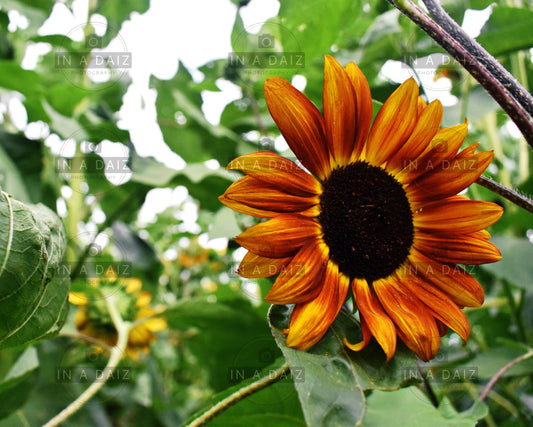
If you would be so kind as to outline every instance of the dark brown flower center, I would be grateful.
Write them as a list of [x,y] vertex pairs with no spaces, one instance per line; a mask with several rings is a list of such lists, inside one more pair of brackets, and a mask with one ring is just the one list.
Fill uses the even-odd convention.
[[321,213],[318,218],[322,227],[324,240],[330,249],[330,258],[339,265],[339,270],[350,278],[362,278],[372,281],[388,276],[404,263],[407,257],[413,242],[414,232],[413,219],[409,202],[402,186],[395,178],[383,169],[369,164],[363,161],[359,161],[336,169],[332,173],[322,184],[323,192],[320,198]]

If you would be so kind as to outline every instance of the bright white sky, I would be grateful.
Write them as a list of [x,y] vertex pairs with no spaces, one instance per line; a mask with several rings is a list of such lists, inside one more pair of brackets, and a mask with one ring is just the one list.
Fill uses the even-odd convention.
[[[195,81],[201,81],[202,75],[196,68],[214,59],[225,58],[231,50],[231,32],[237,9],[229,0],[152,0],[150,8],[145,14],[133,13],[130,20],[125,22],[119,32],[121,42],[125,43],[127,51],[132,52],[132,67],[129,72],[133,82],[125,95],[120,113],[119,126],[130,131],[131,138],[140,156],[152,156],[172,168],[181,169],[185,165],[182,159],[170,150],[164,142],[157,123],[155,105],[156,92],[148,88],[150,74],[162,79],[171,79],[177,70],[178,59],[182,61],[192,74]],[[88,16],[88,0],[74,0],[72,7],[73,13],[62,3],[57,3],[51,16],[39,30],[40,34],[64,34],[81,39],[82,34],[73,34],[73,29],[86,23]],[[203,92],[203,110],[210,123],[218,124],[221,112],[227,103],[241,96],[240,89],[231,83],[221,79],[217,82],[222,92]],[[140,215],[141,222],[149,221],[170,205],[179,205],[185,196],[182,191],[167,189],[157,189],[151,191]],[[240,10],[245,27],[256,26],[278,13],[280,3],[276,0],[253,0]],[[463,26],[472,36],[477,36],[481,27],[490,14],[490,8],[480,12],[468,11]],[[434,99],[439,98],[446,105],[455,102],[450,94],[447,79],[440,79],[436,84],[432,82],[428,86],[435,89],[428,94]],[[388,61],[383,68],[383,75],[400,83],[411,75],[395,61]],[[33,68],[39,55],[47,52],[50,48],[40,44],[28,49],[22,65],[26,68]],[[11,26],[25,27],[24,19],[15,12],[10,14]],[[91,20],[97,32],[106,24],[105,17],[93,16]],[[191,211],[187,216],[193,220],[189,228],[194,228],[195,215]],[[429,83],[434,76],[429,75],[421,78]],[[15,101],[10,108],[16,109],[22,107]],[[22,118],[19,128],[24,129],[25,122]],[[103,221],[101,217],[95,222]]]

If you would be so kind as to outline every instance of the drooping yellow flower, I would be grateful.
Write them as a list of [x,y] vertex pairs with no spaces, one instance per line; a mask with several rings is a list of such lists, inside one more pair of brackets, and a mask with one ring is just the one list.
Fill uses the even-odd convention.
[[[125,354],[136,361],[139,357],[139,351],[148,354],[151,343],[157,338],[154,333],[163,330],[167,327],[166,319],[156,317],[157,311],[150,306],[152,296],[150,292],[141,290],[142,282],[137,278],[126,278],[118,279],[121,286],[116,288],[117,278],[116,274],[101,278],[91,284],[93,288],[99,285],[103,288],[110,284],[114,285],[111,292],[116,293],[119,300],[119,309],[124,320],[135,322],[141,321],[130,330]],[[77,330],[102,342],[111,347],[116,345],[117,339],[117,334],[103,301],[98,298],[90,298],[82,292],[69,292],[69,302],[80,307],[75,316],[75,325]],[[103,348],[96,346],[95,352],[104,352]],[[106,291],[102,289],[101,297],[106,299]]]
[[364,348],[373,335],[389,359],[395,354],[397,336],[425,362],[438,354],[441,335],[450,327],[466,341],[471,330],[461,307],[482,305],[485,295],[478,282],[458,264],[479,264],[497,261],[502,257],[484,229],[502,216],[502,208],[492,203],[472,200],[458,194],[479,178],[494,156],[490,151],[475,153],[478,143],[458,152],[467,134],[467,123],[440,129],[443,111],[439,100],[427,105],[419,96],[418,86],[412,78],[404,82],[383,105],[372,124],[372,98],[366,78],[353,62],[344,67],[327,55],[324,69],[323,114],[300,92],[282,78],[268,78],[265,84],[266,100],[271,114],[285,139],[305,170],[292,161],[272,152],[262,151],[242,156],[229,163],[228,169],[240,170],[247,175],[233,183],[220,198],[221,202],[237,211],[269,220],[253,226],[234,239],[248,251],[238,269],[239,275],[249,278],[279,276],[264,299],[273,304],[294,304],[286,345],[300,349],[308,348],[320,340],[341,309],[351,284],[364,338],[359,344],[344,343],[354,351]]

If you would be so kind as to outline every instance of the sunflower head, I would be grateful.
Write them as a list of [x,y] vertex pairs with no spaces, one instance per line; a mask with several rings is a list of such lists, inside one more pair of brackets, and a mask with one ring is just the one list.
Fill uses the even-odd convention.
[[423,360],[430,360],[439,350],[441,335],[450,327],[466,341],[470,331],[468,322],[460,307],[481,305],[484,297],[482,288],[472,276],[456,264],[480,264],[500,260],[500,254],[485,229],[502,215],[502,208],[492,203],[471,200],[459,194],[478,178],[493,158],[493,152],[475,152],[479,143],[459,151],[467,135],[468,123],[440,129],[444,109],[438,100],[427,105],[421,97],[415,79],[406,80],[385,102],[372,123],[372,100],[368,82],[358,67],[352,62],[344,68],[331,56],[325,58],[322,113],[300,92],[282,78],[268,78],[265,84],[265,95],[269,110],[289,146],[303,167],[273,152],[262,151],[241,156],[229,163],[228,168],[240,170],[247,175],[231,185],[219,199],[227,206],[237,211],[267,220],[248,229],[234,239],[248,251],[237,272],[247,278],[278,276],[265,299],[274,304],[295,304],[286,338],[288,346],[305,349],[319,341],[339,312],[351,287],[364,339],[358,344],[344,343],[355,352],[364,348],[373,336],[382,347],[388,360],[395,354],[397,336]]
[[[79,307],[75,317],[75,325],[78,331],[101,341],[111,347],[117,344],[117,334],[107,308],[105,301],[106,296],[112,293],[116,295],[118,308],[122,319],[126,321],[135,322],[145,318],[145,322],[140,322],[130,330],[126,351],[126,355],[135,360],[139,358],[139,350],[148,354],[150,345],[156,338],[154,333],[165,329],[167,325],[164,319],[154,317],[158,311],[150,306],[152,296],[150,292],[142,290],[142,282],[137,278],[119,278],[111,273],[94,282],[87,292],[69,292],[69,302]],[[102,347],[96,345],[94,351],[99,353],[104,351]]]

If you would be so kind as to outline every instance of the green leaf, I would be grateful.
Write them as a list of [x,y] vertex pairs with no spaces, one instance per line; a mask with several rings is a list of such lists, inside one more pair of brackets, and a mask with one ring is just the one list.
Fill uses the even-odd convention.
[[483,27],[480,34],[477,38],[478,42],[493,55],[500,55],[523,49],[530,49],[533,45],[533,33],[531,30],[531,24],[533,21],[533,11],[529,9],[525,8],[498,6],[494,6],[492,13],[489,19]]
[[191,76],[182,63],[180,62],[177,74],[170,80],[162,80],[152,77],[150,86],[156,89],[158,93],[156,104],[158,120],[165,141],[170,148],[187,162],[201,162],[215,157],[221,164],[225,164],[235,157],[235,144],[240,141],[239,136],[223,126],[215,126],[207,121],[201,108],[203,102],[200,93],[195,86]]
[[218,201],[217,197],[222,194],[233,181],[235,176],[232,173],[222,169],[213,170],[208,168],[202,163],[198,164],[193,163],[180,170],[171,169],[167,167],[151,157],[141,157],[136,155],[131,158],[132,181],[155,187],[175,186],[182,185],[186,187],[190,195],[200,202],[200,207],[213,212],[219,210],[223,205]]
[[[42,193],[41,189],[42,185],[41,181],[42,161],[42,145],[40,141],[31,140],[19,134],[11,134],[0,130],[0,162],[1,166],[0,171],[5,176],[0,175],[0,184],[8,193],[12,194],[19,200],[26,202],[37,202],[41,200]],[[7,182],[14,178],[23,181],[18,183],[16,187],[11,187]],[[5,169],[11,164],[16,169],[9,172]],[[5,158],[4,149],[9,158]]]
[[212,239],[222,237],[231,238],[242,232],[237,222],[234,212],[228,208],[224,207],[215,214],[212,223],[210,227],[209,236]]
[[36,348],[30,347],[20,356],[5,377],[0,383],[0,401],[3,403],[0,406],[0,420],[21,407],[28,398],[32,389],[36,382],[37,376],[37,369],[39,365]]
[[317,58],[331,52],[331,47],[337,42],[339,35],[339,29],[349,22],[353,21],[353,17],[358,17],[361,13],[361,6],[359,1],[341,0],[335,0],[327,2],[320,0],[313,0],[305,2],[281,2],[279,15],[282,28],[280,32],[281,42],[285,51],[285,46],[289,44],[301,45],[305,55],[305,64],[310,64]]
[[[494,348],[484,353],[479,354],[472,360],[468,362],[469,365],[478,369],[478,377],[481,379],[489,379],[495,375],[503,366],[512,360],[526,353],[525,350],[518,348],[513,348],[508,346]],[[533,373],[533,358],[528,358],[516,364],[506,371],[502,376],[505,377],[525,375]]]
[[64,138],[71,138],[73,134],[80,132],[80,124],[75,120],[69,117],[63,115],[57,112],[52,106],[45,102],[44,105],[44,109],[49,118],[48,122],[51,130]]
[[178,305],[165,311],[163,315],[167,318],[169,329],[190,332],[183,338],[184,344],[210,373],[209,379],[211,387],[216,391],[222,390],[258,373],[266,366],[270,364],[280,355],[272,338],[266,321],[257,314],[249,302],[243,299],[228,299],[216,301],[209,298],[197,298],[184,301]]
[[[306,426],[294,386],[289,376],[240,401],[209,422],[210,426],[231,427],[252,426],[265,427],[269,426],[278,427]],[[257,380],[271,375],[282,363],[278,363],[263,370],[253,377],[214,396],[206,407],[210,408],[225,398]],[[206,411],[200,411],[185,424],[187,424]]]
[[428,426],[437,427],[474,427],[479,420],[487,415],[488,409],[483,403],[477,402],[465,412],[457,413],[446,398],[440,403],[439,408],[435,408],[424,394],[418,388],[411,387],[393,392],[374,391],[368,398],[368,409],[364,421],[364,426],[373,427],[392,425],[400,427]]
[[106,35],[110,35],[115,36],[116,34],[121,28],[124,21],[129,19],[132,12],[136,12],[142,14],[148,10],[150,2],[149,0],[134,0],[126,2],[118,0],[109,0],[105,1],[100,1],[95,3],[97,6],[94,12],[103,15],[106,19],[109,25]]
[[113,236],[116,244],[120,247],[120,250],[125,261],[131,262],[135,269],[146,270],[154,269],[160,262],[154,249],[153,246],[143,239],[130,227],[121,221],[115,221],[112,225]]
[[482,268],[492,273],[498,277],[507,280],[515,285],[526,289],[533,290],[533,265],[531,261],[533,258],[533,245],[528,239],[522,238],[496,236],[491,240],[499,249],[503,258],[496,263],[483,265]]
[[65,320],[68,308],[67,299],[70,281],[69,276],[61,273],[61,261],[66,245],[63,227],[58,217],[49,209],[43,205],[25,205],[1,191],[0,206],[0,229],[2,233],[0,240],[0,311],[4,319],[0,324],[0,348],[19,345],[44,338],[58,332]]
[[46,92],[46,98],[48,102],[56,111],[65,116],[74,116],[74,110],[79,103],[87,96],[87,91],[73,84],[62,83],[60,84],[56,84],[50,87]]
[[360,328],[351,314],[342,310],[323,338],[311,348],[305,351],[293,349],[286,346],[285,337],[282,332],[289,324],[291,309],[287,306],[272,306],[268,316],[276,341],[292,370],[300,370],[305,376],[305,380],[301,382],[294,381],[298,392],[306,420],[310,426],[329,425],[354,425],[363,419],[366,405],[364,391],[370,389],[395,390],[410,383],[414,380],[405,373],[415,367],[415,357],[403,348],[399,348],[391,361],[386,364],[384,353],[374,342],[359,352],[351,352],[344,347],[343,338],[349,336],[349,341],[356,342],[351,336],[351,332]]
[[36,33],[38,29],[50,15],[55,1],[51,0],[4,0],[2,3],[2,9],[6,10],[10,10],[14,9],[18,11],[23,15],[29,19],[29,33]]
[[0,60],[0,87],[21,92],[25,97],[23,103],[27,111],[28,118],[28,122],[40,120],[48,122],[48,117],[42,105],[42,99],[44,92],[40,74],[32,70],[25,70],[19,65],[12,61]]
[[26,202],[30,201],[28,192],[24,183],[22,175],[12,160],[7,154],[3,147],[0,144],[0,188],[14,195],[18,198]]

